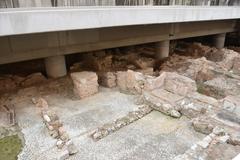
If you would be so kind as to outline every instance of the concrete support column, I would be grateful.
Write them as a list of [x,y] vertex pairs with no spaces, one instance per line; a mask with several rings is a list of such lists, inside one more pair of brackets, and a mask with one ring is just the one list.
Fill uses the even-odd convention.
[[220,49],[224,47],[225,41],[226,33],[220,33],[222,34],[218,34],[214,36],[214,46],[218,49]]
[[66,75],[67,74],[65,61],[65,57],[62,55],[58,56],[54,56],[45,58],[45,64],[47,75],[48,77],[55,78],[61,77]]
[[156,42],[156,59],[159,60],[163,59],[169,56],[169,48],[170,42],[171,41],[168,40],[164,41]]

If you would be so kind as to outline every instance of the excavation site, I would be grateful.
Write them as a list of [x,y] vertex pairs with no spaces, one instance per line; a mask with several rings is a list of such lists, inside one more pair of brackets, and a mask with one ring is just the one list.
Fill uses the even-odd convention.
[[139,160],[152,160],[157,159],[170,160],[225,160],[232,159],[237,156],[240,150],[240,47],[227,47],[220,49],[197,42],[176,41],[170,44],[170,56],[157,62],[155,55],[154,44],[148,44],[116,48],[71,55],[66,57],[68,74],[60,78],[47,78],[43,59],[4,65],[0,65],[0,69],[2,74],[0,78],[1,105],[0,112],[0,160],[13,159],[25,160],[32,159],[43,160],[62,159],[76,160],[80,159],[85,160],[93,159],[98,160],[120,160],[124,159]]
[[240,160],[240,0],[0,0],[0,160]]

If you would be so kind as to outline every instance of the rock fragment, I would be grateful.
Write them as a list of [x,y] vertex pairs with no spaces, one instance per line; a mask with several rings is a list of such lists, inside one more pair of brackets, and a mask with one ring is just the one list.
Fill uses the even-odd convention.
[[70,140],[66,142],[67,149],[69,153],[69,155],[72,155],[78,153],[78,149],[77,148],[71,140]]
[[120,91],[126,91],[127,89],[127,72],[121,71],[119,71],[116,73],[117,77],[117,86],[119,87]]

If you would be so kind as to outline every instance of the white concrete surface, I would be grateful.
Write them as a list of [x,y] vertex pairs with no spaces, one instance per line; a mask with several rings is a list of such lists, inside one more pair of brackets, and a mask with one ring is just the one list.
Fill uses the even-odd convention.
[[167,23],[202,21],[219,20],[236,19],[240,19],[240,7],[223,7],[179,6],[139,6],[135,7],[82,7],[60,8],[54,8],[8,9],[0,9],[0,36],[15,35],[20,34],[35,33],[70,30],[85,29],[95,28],[110,27],[132,25],[141,25]]

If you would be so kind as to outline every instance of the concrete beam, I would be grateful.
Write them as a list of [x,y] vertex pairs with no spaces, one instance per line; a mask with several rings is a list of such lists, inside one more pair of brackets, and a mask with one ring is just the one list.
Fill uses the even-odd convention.
[[32,8],[24,9],[20,8],[16,9],[1,9],[0,16],[0,36],[4,36],[13,35],[35,33],[50,32],[70,30],[85,29],[122,26],[156,24],[189,22],[210,21],[217,20],[240,19],[240,7],[224,7],[216,6],[218,7],[196,6],[128,6],[121,7],[117,6],[113,7],[102,7],[95,7],[53,8]]
[[52,78],[56,78],[65,76],[67,74],[65,60],[65,58],[62,54],[61,56],[57,56],[49,57],[45,58],[45,64],[46,70],[48,77]]

